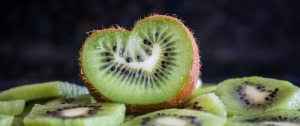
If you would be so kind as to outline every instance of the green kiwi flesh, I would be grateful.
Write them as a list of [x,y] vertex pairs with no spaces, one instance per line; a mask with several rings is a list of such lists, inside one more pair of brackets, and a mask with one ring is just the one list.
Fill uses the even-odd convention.
[[189,109],[198,111],[202,111],[214,114],[220,116],[227,117],[226,107],[225,106],[219,98],[219,97],[215,95],[215,93],[211,92],[213,93],[208,93],[200,95],[192,99],[187,103],[185,104],[183,108],[185,109]]
[[219,116],[214,115],[210,113],[206,113],[204,112],[191,110],[181,109],[164,109],[166,110],[161,110],[150,113],[136,117],[129,121],[122,124],[121,126],[222,126],[226,123],[227,119]]
[[235,78],[226,80],[220,83],[214,93],[222,100],[226,107],[228,116],[239,115],[243,115],[247,114],[265,112],[274,110],[279,109],[285,109],[298,110],[300,106],[299,98],[300,92],[298,87],[294,85],[287,81],[280,80],[255,76],[251,76],[253,77]]
[[11,115],[0,114],[0,126],[12,126],[13,121],[14,117],[15,116]]
[[117,126],[123,123],[125,115],[125,109],[126,109],[124,104],[112,103],[97,103],[93,104],[84,105],[70,104],[66,104],[54,106],[50,106],[40,105],[36,104],[32,109],[30,113],[24,118],[24,124],[27,126],[35,126],[39,125],[44,126],[91,126],[95,125],[100,126]]
[[202,86],[196,89],[193,94],[191,98],[194,98],[202,94],[203,94],[207,93],[212,92],[217,88],[217,84],[215,83],[206,83],[202,84]]
[[151,104],[162,103],[171,100],[183,87],[189,78],[193,63],[193,48],[192,41],[194,41],[187,29],[179,20],[165,16],[154,16],[136,24],[134,28],[130,32],[121,28],[115,29],[113,28],[94,32],[85,42],[82,48],[80,60],[81,71],[83,75],[83,79],[88,81],[91,85],[95,89],[108,99],[112,101],[128,104]]
[[14,100],[23,99],[26,101],[35,100],[45,98],[61,97],[66,96],[75,96],[89,93],[85,86],[84,87],[74,84],[66,82],[58,81],[50,81],[52,82],[47,82],[31,84],[15,87],[1,92],[0,95],[0,100]]
[[25,105],[25,100],[13,100],[9,101],[0,101],[0,114],[13,115],[17,115],[23,112]]
[[227,121],[233,122],[249,124],[253,124],[265,126],[300,126],[300,113],[299,111],[291,110],[273,110],[275,111],[270,111],[266,113],[250,114],[246,116],[238,116],[229,118],[229,120]]

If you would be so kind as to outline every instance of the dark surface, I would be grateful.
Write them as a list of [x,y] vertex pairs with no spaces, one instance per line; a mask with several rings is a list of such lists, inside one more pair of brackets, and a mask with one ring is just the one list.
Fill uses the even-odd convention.
[[276,0],[271,1],[233,0],[189,0],[183,1],[179,0],[157,1],[145,0],[141,1],[129,0],[119,1],[115,0],[103,1],[99,0],[81,1],[81,2],[69,0],[64,1],[58,0],[52,0],[48,1],[14,1],[10,2],[0,1],[1,11],[0,10],[1,17],[0,24],[1,34],[0,43],[0,91],[13,86],[25,84],[55,80],[68,81],[79,84],[83,84],[79,77],[78,56],[79,49],[87,36],[86,32],[96,29],[107,28],[114,25],[119,25],[129,29],[135,21],[152,13],[165,14],[175,14],[180,18],[185,21],[184,23],[193,30],[200,46],[202,66],[202,78],[204,82],[219,82],[228,78],[255,75],[275,78],[287,80],[297,85],[300,85],[300,81],[299,77],[300,73],[300,53],[299,49],[300,45],[300,2],[296,0],[292,1]]

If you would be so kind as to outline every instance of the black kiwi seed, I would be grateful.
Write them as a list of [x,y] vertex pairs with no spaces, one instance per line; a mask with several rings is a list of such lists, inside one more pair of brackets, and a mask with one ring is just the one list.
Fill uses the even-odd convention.
[[158,37],[158,32],[155,32],[155,37]]
[[117,46],[113,46],[113,51],[116,52],[117,48]]
[[115,66],[112,66],[110,70],[113,71],[115,70]]
[[126,62],[129,63],[131,62],[131,58],[129,56],[127,59],[126,57]]
[[152,44],[152,43],[145,39],[143,40],[145,41],[143,41],[145,45],[147,45],[151,46]]

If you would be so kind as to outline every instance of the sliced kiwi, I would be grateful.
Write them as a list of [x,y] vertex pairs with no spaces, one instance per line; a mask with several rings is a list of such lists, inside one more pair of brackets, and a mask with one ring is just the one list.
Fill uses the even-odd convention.
[[84,87],[74,84],[66,82],[58,81],[50,81],[52,82],[47,82],[41,83],[31,84],[15,87],[12,88],[1,92],[0,95],[0,100],[12,100],[23,99],[26,101],[34,100],[38,99],[56,97],[71,96],[75,96],[84,94],[88,94],[88,90]]
[[225,106],[219,98],[219,97],[215,95],[215,93],[211,92],[213,93],[208,93],[200,95],[192,99],[187,103],[185,104],[183,108],[185,109],[189,109],[198,111],[202,111],[211,113],[217,115],[225,117],[227,117],[226,107]]
[[10,101],[0,101],[0,114],[13,115],[17,115],[21,113],[22,113],[23,109],[24,111],[25,104],[25,100],[12,100]]
[[11,115],[0,114],[0,126],[12,126],[12,124],[14,117],[15,116]]
[[194,92],[191,98],[193,98],[199,96],[199,95],[207,93],[212,92],[217,88],[217,84],[215,83],[203,83],[201,87],[197,88]]
[[220,83],[215,91],[215,93],[222,101],[225,105],[227,110],[227,114],[230,116],[237,115],[243,115],[247,114],[265,112],[278,109],[285,109],[298,110],[300,106],[299,98],[300,96],[300,91],[298,87],[294,85],[287,81],[279,80],[275,79],[252,76],[253,77],[235,78],[226,80]]
[[161,110],[150,113],[136,117],[133,119],[121,125],[122,126],[223,126],[226,122],[227,118],[220,117],[209,113],[198,111],[182,109],[164,109],[166,110]]
[[82,105],[72,104],[68,104],[53,106],[38,105],[38,104],[33,107],[31,112],[24,119],[24,124],[27,126],[35,126],[39,125],[48,126],[95,126],[93,125],[102,126],[117,126],[123,123],[125,115],[125,108],[124,104],[112,103],[94,103],[96,104]]
[[250,124],[254,124],[266,126],[300,126],[300,113],[299,111],[291,110],[273,110],[275,111],[270,111],[266,113],[252,114],[251,114],[244,116],[238,116],[230,118],[229,119],[230,122],[234,122]]
[[88,94],[83,94],[85,95],[73,96],[69,96],[62,98],[58,98],[52,99],[41,104],[46,105],[53,105],[68,104],[90,104],[91,102],[91,96]]
[[194,38],[190,30],[179,20],[172,16],[160,15],[152,15],[137,22],[132,30],[128,31],[122,28],[112,28],[95,31],[87,38],[82,47],[79,58],[82,77],[91,93],[97,101],[112,101],[126,104],[130,112],[131,109],[135,113],[146,113],[150,111],[166,108],[176,107],[180,106],[189,100],[195,88],[200,73],[199,68],[200,68],[198,48]]

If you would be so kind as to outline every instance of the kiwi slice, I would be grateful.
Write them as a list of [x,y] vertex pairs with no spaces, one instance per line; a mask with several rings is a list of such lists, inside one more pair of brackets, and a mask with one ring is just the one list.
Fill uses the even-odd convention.
[[54,106],[50,106],[40,105],[36,104],[32,109],[30,113],[24,118],[24,124],[27,126],[35,126],[39,125],[46,126],[94,126],[92,125],[115,126],[119,125],[124,122],[125,112],[125,108],[124,104],[112,103],[96,103],[94,104],[83,105],[71,104],[66,104]]
[[189,109],[198,111],[202,111],[211,113],[217,115],[225,117],[227,117],[226,107],[225,106],[219,98],[219,97],[215,95],[215,93],[211,92],[213,93],[208,93],[200,95],[192,99],[187,103],[184,105],[184,109]]
[[266,126],[300,126],[300,113],[299,111],[291,110],[273,110],[275,111],[270,111],[266,113],[252,114],[250,114],[246,116],[238,116],[230,118],[229,117],[229,121],[234,122],[250,124],[254,124]]
[[52,82],[47,82],[41,83],[31,84],[15,87],[12,88],[1,92],[0,95],[0,100],[12,100],[23,99],[26,101],[34,100],[38,99],[47,98],[59,97],[68,96],[75,96],[84,94],[88,94],[88,90],[84,87],[74,84],[66,82],[58,81],[50,81]]
[[164,109],[166,110],[161,110],[139,116],[121,125],[122,126],[223,126],[226,122],[227,118],[220,117],[209,113],[198,111],[182,109]]
[[57,98],[47,101],[41,104],[46,105],[53,105],[68,104],[90,104],[91,102],[91,96],[88,94],[83,94],[85,95],[73,96],[69,96],[62,98]]
[[12,124],[14,117],[15,116],[11,115],[0,114],[0,126],[12,126]]
[[261,77],[255,76],[251,76],[253,77],[235,78],[226,80],[220,83],[215,91],[215,93],[222,101],[225,105],[227,110],[227,114],[230,116],[237,115],[243,115],[247,114],[265,112],[278,109],[285,109],[298,110],[300,106],[299,98],[300,92],[299,88],[287,81]]
[[24,111],[25,104],[25,100],[13,100],[9,101],[0,101],[0,112],[1,114],[12,115],[17,115],[21,113],[22,113],[23,109]]
[[179,107],[189,100],[195,88],[200,73],[199,68],[200,68],[198,48],[192,33],[181,21],[174,17],[165,15],[152,15],[137,22],[130,32],[120,27],[94,31],[86,40],[81,48],[79,61],[82,77],[89,90],[98,102],[106,101],[122,103],[126,104],[128,111],[134,113],[146,113],[152,111],[166,108]]
[[194,98],[202,94],[209,93],[210,92],[214,92],[215,89],[216,91],[217,85],[216,83],[204,83],[203,85],[195,90],[191,98]]

